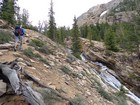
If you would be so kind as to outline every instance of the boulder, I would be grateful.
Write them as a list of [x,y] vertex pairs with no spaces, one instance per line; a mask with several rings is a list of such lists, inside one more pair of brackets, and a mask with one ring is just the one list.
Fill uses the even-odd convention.
[[0,96],[2,96],[6,91],[6,85],[7,87],[6,83],[4,83],[1,79],[0,82]]

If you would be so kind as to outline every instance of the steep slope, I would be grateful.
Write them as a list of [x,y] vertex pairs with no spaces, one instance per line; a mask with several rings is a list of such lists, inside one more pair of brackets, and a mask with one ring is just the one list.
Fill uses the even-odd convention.
[[[11,61],[12,61],[17,58],[20,60],[18,60],[19,66],[20,64],[23,69],[23,75],[21,72],[20,76],[24,82],[28,82],[34,90],[35,90],[41,93],[43,97],[46,104],[47,105],[82,105],[117,105],[118,101],[120,103],[121,98],[116,95],[114,95],[118,92],[113,88],[106,84],[102,80],[99,76],[98,73],[94,72],[94,69],[98,69],[98,66],[94,65],[89,64],[91,63],[86,62],[86,63],[76,58],[66,49],[62,46],[52,41],[45,36],[41,34],[31,30],[26,30],[26,35],[24,39],[24,43],[23,45],[24,51],[19,51],[15,52],[12,50],[0,50],[1,53],[0,62]],[[16,96],[5,91],[5,95],[0,96],[0,103],[4,105],[14,105],[20,103],[20,105],[27,105],[27,103],[24,99],[19,96]],[[132,105],[136,105],[137,104],[130,100],[132,99],[127,98],[126,101],[127,99],[128,104]],[[2,86],[3,82],[0,82],[0,86]],[[0,91],[2,91],[1,87]]]
[[88,11],[84,13],[80,16],[78,18],[78,26],[87,25],[99,23],[106,23],[106,22],[110,24],[112,24],[118,22],[127,22],[131,20],[132,19],[132,15],[136,14],[135,11],[130,9],[128,10],[129,7],[124,9],[126,10],[124,11],[122,11],[119,5],[121,5],[122,2],[124,2],[124,0],[113,0],[105,4],[101,4],[93,7],[88,10]]
[[[63,47],[56,44],[46,37],[36,32],[30,30],[26,30],[27,35],[24,39],[25,41],[23,45],[24,50],[29,48],[27,47],[31,47],[33,51],[33,53],[38,53],[41,57],[43,59],[42,62],[39,58],[24,56],[24,52],[18,51],[17,52],[6,50],[0,50],[1,53],[0,62],[11,61],[17,58],[19,59],[19,65],[21,65],[24,71],[33,78],[41,84],[46,85],[44,86],[49,87],[55,91],[56,91],[64,97],[70,100],[73,100],[73,103],[78,103],[76,102],[86,105],[91,105],[95,104],[102,105],[104,104],[113,105],[113,103],[108,101],[102,97],[100,95],[97,91],[92,82],[92,81],[87,78],[85,74],[85,76],[83,75],[87,72],[89,76],[96,77],[98,75],[94,74],[92,76],[90,72],[89,71],[91,67],[85,64],[81,61],[77,59],[67,52]],[[36,39],[41,41],[45,43],[50,52],[49,54],[45,54],[38,51],[34,48],[35,47],[30,46],[28,42],[31,42],[31,39]],[[54,97],[53,94],[46,93],[46,95],[48,94],[51,96],[46,96],[45,102],[48,103],[55,105],[65,105],[69,103],[63,99],[59,99],[60,97],[58,96]],[[20,102],[25,103],[21,105],[24,105],[26,104],[25,100],[20,98],[16,96],[14,98],[12,95],[12,97],[8,95],[8,96],[1,98],[0,99],[0,103],[4,103],[4,105],[10,105],[14,102],[15,104]],[[35,90],[43,91],[43,89],[40,90],[39,85],[38,85],[34,83],[33,88],[37,89]],[[29,81],[27,77],[21,75],[23,80],[25,81]],[[102,82],[106,87],[108,91],[110,89]],[[98,76],[97,80],[101,81],[101,80]],[[6,97],[10,97],[7,100]],[[46,61],[45,63],[43,62]]]

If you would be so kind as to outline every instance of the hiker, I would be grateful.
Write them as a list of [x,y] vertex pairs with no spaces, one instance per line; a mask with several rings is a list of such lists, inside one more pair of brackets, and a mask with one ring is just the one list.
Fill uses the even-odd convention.
[[14,32],[15,36],[15,40],[14,51],[18,50],[17,49],[18,42],[20,41],[19,51],[20,50],[22,50],[22,44],[24,33],[24,27],[23,29],[21,24],[20,26],[16,26],[15,29],[15,34]]

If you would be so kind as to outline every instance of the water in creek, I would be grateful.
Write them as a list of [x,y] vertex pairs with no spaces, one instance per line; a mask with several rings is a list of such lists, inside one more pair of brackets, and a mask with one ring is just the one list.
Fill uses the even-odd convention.
[[[104,81],[119,91],[121,86],[123,86],[126,91],[127,89],[128,93],[126,95],[132,99],[137,103],[140,105],[140,98],[139,98],[134,94],[127,88],[123,85],[122,85],[120,81],[116,79],[113,75],[108,72],[109,69],[104,65],[100,63],[96,62],[91,62],[94,64],[100,67],[101,69],[101,73],[99,75]],[[86,58],[82,55],[84,54],[81,54],[81,59],[85,62],[87,62]]]

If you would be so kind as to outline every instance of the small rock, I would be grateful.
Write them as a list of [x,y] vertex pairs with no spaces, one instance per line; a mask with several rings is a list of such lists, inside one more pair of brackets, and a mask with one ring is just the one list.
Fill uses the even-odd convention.
[[29,37],[29,34],[25,34],[25,37]]
[[31,87],[33,86],[33,81],[27,81],[26,84]]
[[87,89],[86,94],[89,96],[91,96],[91,92],[88,90]]
[[48,85],[52,85],[52,82],[49,82]]
[[32,67],[32,64],[31,63],[26,61],[26,65]]
[[49,87],[55,90],[56,90],[56,86],[52,85],[49,85]]
[[4,94],[6,91],[6,83],[5,83],[1,81],[0,82],[0,96]]
[[70,84],[66,81],[64,82],[68,85]]
[[0,52],[0,56],[4,55],[2,54],[4,53]]
[[31,59],[29,60],[33,63],[35,63],[35,61]]
[[52,66],[55,66],[54,62],[50,62],[48,63]]
[[49,66],[45,64],[44,63],[44,67],[49,68],[51,67]]
[[56,86],[52,84],[54,83],[50,82],[48,84],[49,87],[55,90],[56,90]]
[[36,70],[36,68],[35,67],[31,67],[31,69]]
[[24,67],[28,65],[24,64],[26,63],[20,62],[19,61],[19,65],[24,66]]
[[20,62],[24,61],[23,58],[18,58],[19,63]]
[[83,71],[83,68],[79,66],[76,66],[78,72],[79,71]]
[[40,81],[40,78],[34,76],[34,78],[38,81]]
[[26,43],[30,43],[31,41],[32,40],[28,39],[27,38]]
[[21,54],[17,52],[13,52],[13,55],[17,57],[20,57],[21,55]]
[[54,60],[55,60],[55,56],[51,55],[49,55],[50,58]]
[[9,43],[13,45],[14,45],[15,42],[11,41]]
[[8,52],[8,49],[1,49],[2,54],[3,53]]

